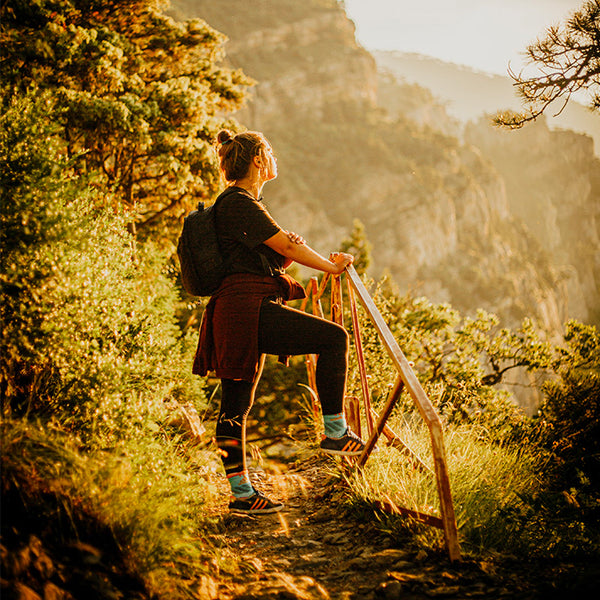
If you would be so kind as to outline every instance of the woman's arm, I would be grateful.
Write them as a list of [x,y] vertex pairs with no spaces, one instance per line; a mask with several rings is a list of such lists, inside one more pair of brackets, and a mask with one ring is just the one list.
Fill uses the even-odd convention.
[[[284,233],[288,236],[289,240],[296,244],[304,244],[307,242],[300,235],[293,232],[284,230]],[[287,269],[294,261],[292,258],[286,257],[283,266],[284,269]]]
[[[308,246],[300,236],[290,237],[288,233],[281,230],[273,236],[265,241],[264,244],[285,257],[305,266],[334,274],[339,274],[343,272],[348,265],[352,263],[353,259],[352,255],[344,253],[332,253],[330,261]],[[293,241],[299,239],[303,242]]]

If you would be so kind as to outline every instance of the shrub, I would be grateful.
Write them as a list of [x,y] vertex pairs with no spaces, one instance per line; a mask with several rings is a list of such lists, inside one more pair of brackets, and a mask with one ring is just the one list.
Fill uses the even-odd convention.
[[46,94],[5,102],[0,120],[0,222],[1,360],[3,492],[20,501],[44,533],[47,526],[61,534],[73,515],[93,528],[95,521],[113,534],[132,571],[140,573],[150,589],[171,598],[185,597],[185,584],[176,582],[220,567],[206,535],[211,523],[205,508],[213,496],[205,474],[215,467],[213,455],[183,442],[170,428],[169,399],[204,406],[203,380],[191,375],[191,357],[195,341],[182,336],[175,322],[175,308],[179,301],[171,280],[165,275],[165,259],[149,244],[139,245],[128,232],[126,215],[114,211],[112,194],[96,189],[94,179],[75,175],[71,163],[64,158],[50,116],[55,107]]
[[555,363],[556,378],[545,383],[543,387],[545,398],[540,408],[537,420],[542,433],[542,442],[556,459],[554,473],[560,484],[579,488],[598,489],[600,482],[600,336],[596,327],[572,321],[566,323],[565,346],[558,349],[558,356]]
[[188,376],[190,348],[181,342],[173,314],[177,299],[171,282],[162,273],[164,263],[149,246],[139,247],[127,231],[125,215],[111,211],[112,195],[93,189],[93,182],[74,175],[70,165],[61,155],[61,145],[46,114],[51,114],[52,104],[44,94],[40,99],[11,101],[0,120],[1,257],[0,288],[4,299],[1,307],[2,401],[3,414],[58,416],[63,424],[101,445],[123,436],[133,436],[163,413],[163,400],[172,397],[203,403],[201,380]]
[[[20,534],[26,541],[29,531],[39,536],[45,546],[53,546],[60,558],[75,538],[96,547],[105,555],[103,562],[110,564],[121,556],[128,573],[140,577],[153,598],[189,598],[189,590],[205,576],[223,571],[231,573],[238,561],[225,548],[217,551],[210,537],[215,528],[207,508],[214,500],[215,492],[205,478],[207,462],[200,463],[180,440],[158,436],[152,439],[147,436],[119,444],[109,451],[81,452],[76,439],[53,424],[11,419],[1,422],[3,475],[2,482],[2,525],[3,543],[8,546],[14,537]],[[96,565],[90,563],[87,570],[91,582]]]
[[[547,369],[551,360],[551,346],[541,339],[530,320],[525,320],[517,331],[499,327],[498,317],[480,310],[475,318],[464,317],[449,305],[432,303],[426,298],[414,298],[410,295],[400,295],[390,279],[383,279],[372,294],[379,310],[407,359],[413,362],[415,372],[438,412],[446,422],[460,424],[469,423],[484,427],[498,439],[502,439],[510,433],[516,435],[522,426],[525,431],[525,416],[507,392],[499,387],[505,376],[511,369],[522,368],[532,371]],[[370,388],[375,404],[380,404],[398,375],[366,313],[360,308],[360,323]],[[359,395],[360,385],[356,364],[353,364],[349,380],[349,393]],[[414,403],[405,392],[398,410],[411,411],[415,409]]]

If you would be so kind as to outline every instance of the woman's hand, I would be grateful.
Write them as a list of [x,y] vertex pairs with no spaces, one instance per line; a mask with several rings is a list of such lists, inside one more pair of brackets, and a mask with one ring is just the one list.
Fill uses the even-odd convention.
[[354,258],[351,254],[340,252],[334,252],[330,254],[329,259],[336,266],[336,270],[333,274],[340,274],[345,270],[347,266],[353,263]]

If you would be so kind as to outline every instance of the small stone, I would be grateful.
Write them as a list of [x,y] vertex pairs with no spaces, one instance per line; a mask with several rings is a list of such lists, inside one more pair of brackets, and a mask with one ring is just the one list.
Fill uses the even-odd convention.
[[394,581],[383,582],[378,588],[376,592],[376,596],[385,600],[401,600],[403,593],[403,588],[402,584],[398,581],[392,580]]
[[201,576],[197,591],[197,597],[201,600],[217,600],[219,596],[218,585],[212,577],[208,576]]
[[254,572],[261,572],[263,569],[263,565],[262,561],[258,558],[257,557],[253,557],[246,562],[247,566],[251,568],[249,569]]
[[27,586],[19,582],[14,585],[14,590],[15,594],[13,597],[17,600],[42,600],[41,596],[40,596],[33,590]]
[[102,552],[96,547],[90,544],[79,541],[70,544],[70,548],[77,550],[80,554],[81,559],[84,563],[89,564],[96,564],[101,562],[102,556]]
[[38,572],[42,579],[46,580],[51,578],[55,571],[54,563],[53,562],[48,555],[43,552],[41,552],[36,558],[33,564],[34,569]]
[[421,582],[425,580],[427,576],[423,572],[415,573],[402,572],[394,571],[388,572],[388,577],[403,582],[409,582],[419,581]]
[[395,563],[401,559],[405,558],[409,555],[404,551],[390,548],[377,552],[371,556],[371,558],[375,564],[381,567]]
[[169,406],[172,411],[167,423],[171,426],[182,429],[195,441],[202,441],[206,432],[205,428],[194,406],[190,403],[180,404],[174,401]]
[[44,600],[74,600],[72,595],[68,592],[60,588],[51,582],[46,582],[44,585]]
[[346,562],[345,566],[350,568],[354,570],[361,570],[362,568],[370,566],[371,562],[369,558],[363,556],[359,556],[352,559]]
[[362,550],[361,555],[363,557],[371,559],[371,558],[377,551],[375,548],[371,547],[367,547]]
[[313,579],[307,576],[295,577],[285,573],[275,573],[268,580],[259,582],[246,587],[246,589],[242,595],[236,596],[237,600],[305,600],[309,598],[312,600],[329,600],[329,593]]
[[460,590],[460,586],[441,586],[436,588],[430,589],[425,592],[428,596],[433,597],[444,597],[456,595]]
[[311,520],[315,522],[323,522],[330,521],[334,515],[333,511],[328,507],[323,507],[316,512],[311,516]]
[[23,547],[15,552],[9,554],[7,564],[6,572],[14,577],[18,577],[28,570],[31,564],[31,551],[29,547]]
[[273,561],[273,564],[283,568],[287,568],[291,566],[291,561],[286,558],[280,558],[282,559],[277,559]]
[[337,532],[335,533],[331,533],[327,535],[323,538],[323,541],[330,544],[337,545],[351,542],[351,539],[349,535],[343,532]]
[[38,537],[34,535],[30,535],[28,545],[30,549],[33,556],[38,557],[43,551],[42,543]]

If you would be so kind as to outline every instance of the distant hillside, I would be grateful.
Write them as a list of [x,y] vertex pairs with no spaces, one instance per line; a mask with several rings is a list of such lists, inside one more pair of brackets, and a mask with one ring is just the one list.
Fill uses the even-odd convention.
[[[411,289],[437,302],[448,302],[469,315],[481,308],[497,313],[507,326],[513,326],[525,316],[534,317],[549,331],[557,334],[568,317],[586,320],[598,318],[598,301],[589,293],[600,277],[592,266],[599,249],[597,205],[600,192],[592,181],[595,168],[590,138],[572,132],[572,138],[551,137],[545,154],[529,152],[527,138],[522,136],[521,156],[529,157],[515,166],[509,184],[492,159],[473,142],[464,144],[464,126],[444,108],[424,84],[399,84],[395,78],[380,76],[374,57],[356,42],[354,26],[338,0],[254,0],[228,0],[227,5],[217,0],[173,0],[174,9],[183,17],[200,17],[230,38],[224,47],[228,62],[256,80],[246,108],[233,116],[247,128],[263,130],[274,145],[281,175],[265,189],[265,202],[276,219],[287,228],[300,232],[316,249],[324,253],[339,247],[340,241],[350,233],[354,219],[360,219],[373,246],[372,276],[377,277],[388,270],[403,291]],[[544,172],[544,189],[570,190],[568,218],[573,232],[586,225],[587,248],[564,249],[573,239],[555,228],[550,246],[538,237],[540,229],[528,221],[533,215],[515,211],[515,203],[525,200],[506,197],[517,185],[536,185],[535,171]],[[564,198],[555,193],[545,206],[553,215]],[[548,157],[566,155],[563,161],[553,161],[548,169]]]
[[[490,114],[506,109],[521,110],[522,107],[513,87],[510,77],[490,74],[423,55],[393,51],[373,51],[372,53],[377,63],[378,69],[408,83],[416,83],[430,90],[450,115],[464,122],[477,119],[484,114]],[[600,156],[600,116],[589,111],[586,107],[574,102],[569,102],[563,112],[555,118],[550,110],[546,115],[551,128],[561,127],[593,136],[595,144],[595,153]],[[560,104],[555,111],[560,109]]]

